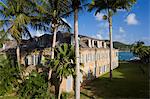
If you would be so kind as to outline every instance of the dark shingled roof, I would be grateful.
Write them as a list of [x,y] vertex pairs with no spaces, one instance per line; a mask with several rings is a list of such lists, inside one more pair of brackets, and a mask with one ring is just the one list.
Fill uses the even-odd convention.
[[[28,51],[36,49],[40,49],[47,48],[51,47],[52,43],[52,35],[50,34],[45,34],[39,37],[35,37],[31,40],[32,39],[28,40],[22,40],[20,44],[21,46],[21,50],[24,51]],[[56,44],[58,45],[62,43],[67,43],[71,44],[71,36],[74,36],[74,34],[70,33],[67,32],[63,33],[59,31],[57,34]],[[80,47],[83,48],[88,48],[88,39],[94,40],[97,41],[102,41],[107,42],[107,45],[109,41],[107,40],[102,40],[86,36],[80,35],[79,34],[80,42]],[[1,47],[0,51],[6,51],[10,49],[16,49],[17,43],[16,41],[12,40],[8,41],[6,41],[5,44],[5,49],[2,49]],[[42,46],[39,45],[42,43]]]

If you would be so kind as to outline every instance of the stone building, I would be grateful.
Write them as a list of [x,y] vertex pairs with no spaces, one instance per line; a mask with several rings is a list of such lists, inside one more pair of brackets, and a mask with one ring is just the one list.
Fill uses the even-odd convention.
[[[81,76],[80,77],[81,83],[86,80],[89,80],[102,75],[108,72],[109,72],[109,47],[108,40],[101,40],[85,36],[81,35],[79,35],[80,57],[80,63],[84,64],[81,67],[83,73],[80,73]],[[38,65],[44,65],[45,56],[49,55],[51,54],[52,36],[53,35],[45,34],[39,37],[35,37],[31,40],[23,40],[20,47],[21,49],[21,64],[30,67]],[[57,32],[56,46],[57,45],[64,43],[68,43],[74,45],[74,36],[73,34]],[[73,90],[73,79],[70,75],[68,78],[63,80],[61,87],[62,90],[65,91],[69,92]],[[118,51],[117,49],[113,49],[113,64],[112,69],[115,69],[117,66],[118,68]],[[16,46],[17,46],[16,42],[15,44],[11,49],[7,44],[9,43],[5,44],[4,45],[5,48],[1,49],[0,50],[4,52],[7,51],[7,53],[9,49],[14,50],[15,50]],[[15,53],[15,51],[10,51],[14,53]]]

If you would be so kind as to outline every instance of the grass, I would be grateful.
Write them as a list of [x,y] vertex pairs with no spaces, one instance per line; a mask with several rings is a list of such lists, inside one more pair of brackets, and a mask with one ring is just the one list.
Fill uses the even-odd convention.
[[[84,89],[81,90],[81,99],[88,99],[94,98],[92,99],[110,98],[148,98],[149,96],[149,76],[148,71],[149,66],[148,64],[130,63],[121,63],[119,67],[113,71],[113,78],[110,82],[109,75],[109,73],[106,74],[92,81],[86,85]],[[143,71],[144,69],[144,73]]]
[[[109,73],[106,74],[96,79],[95,79],[88,83],[87,84],[81,91],[81,99],[105,99],[115,98],[113,99],[120,98],[143,98],[141,99],[149,98],[149,65],[148,64],[130,63],[121,63],[119,67],[117,69],[113,70],[113,78],[110,82],[109,77]],[[0,99],[18,99],[18,97],[16,96],[7,96],[3,97],[0,97]],[[74,99],[72,98],[66,98],[69,99]],[[73,96],[72,94],[71,96]]]

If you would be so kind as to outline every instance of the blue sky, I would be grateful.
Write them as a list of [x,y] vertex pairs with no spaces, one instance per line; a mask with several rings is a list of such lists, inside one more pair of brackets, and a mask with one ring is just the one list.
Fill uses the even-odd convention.
[[[131,44],[132,43],[139,40],[144,41],[146,45],[150,45],[150,32],[149,27],[150,29],[149,22],[150,24],[149,13],[150,7],[149,2],[150,4],[149,0],[137,0],[137,2],[133,7],[130,12],[122,11],[120,11],[113,16],[113,40]],[[97,16],[94,15],[94,11],[93,11],[90,13],[85,11],[81,11],[79,14],[79,34],[85,35],[101,39],[108,39],[108,24],[106,21],[102,20],[102,16],[104,13],[97,14]],[[70,23],[73,28],[73,16],[71,17],[66,19],[68,23]]]
[[[149,26],[150,20],[150,15],[149,17],[150,9],[150,0],[137,0],[137,2],[133,7],[130,12],[122,11],[118,11],[113,17],[113,40],[116,41],[125,42],[123,43],[131,44],[135,42],[140,40],[145,42],[146,45],[150,45],[150,24]],[[108,25],[107,21],[102,20],[103,12],[98,14],[95,17],[94,11],[90,12],[84,11],[84,10],[79,12],[79,34],[97,38],[102,39],[108,39]],[[73,31],[73,14],[72,16],[66,19],[63,20],[66,20],[72,27],[72,33]],[[39,36],[45,33],[41,31],[33,31],[31,28],[32,35],[35,36]],[[92,0],[87,0],[90,1]]]

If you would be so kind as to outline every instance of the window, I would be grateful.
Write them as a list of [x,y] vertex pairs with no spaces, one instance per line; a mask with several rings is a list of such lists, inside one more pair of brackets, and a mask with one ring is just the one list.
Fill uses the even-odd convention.
[[87,79],[88,78],[89,81],[91,74],[91,70],[89,68],[88,73],[87,77],[88,75]]
[[92,61],[92,54],[90,54],[90,61]]
[[104,72],[106,72],[106,66],[104,66]]
[[82,55],[82,63],[84,63],[84,55]]
[[96,59],[99,60],[98,57],[98,52],[96,55]]
[[84,63],[84,55],[81,54],[80,57],[80,63]]
[[39,64],[38,63],[38,55],[35,55],[35,65]]
[[90,60],[90,54],[88,54],[88,63]]
[[28,64],[28,56],[26,56],[24,60],[25,62],[25,66],[29,65]]
[[101,74],[101,67],[99,67],[99,74]]
[[97,60],[97,52],[95,55],[95,60]]
[[72,88],[72,84],[73,80],[72,76],[68,76],[66,80],[66,91],[69,92],[70,92]]
[[28,65],[31,65],[32,63],[31,56],[27,56]]
[[41,64],[42,55],[40,53],[38,56],[37,54],[38,60],[38,64]]
[[41,62],[44,66],[45,64],[45,59],[44,55],[42,55]]
[[32,57],[32,65],[34,65],[34,55],[30,56]]
[[86,62],[88,62],[88,54],[86,54]]
[[104,73],[105,71],[105,66],[102,66],[101,69],[101,73]]
[[92,54],[92,61],[94,61],[94,54]]

